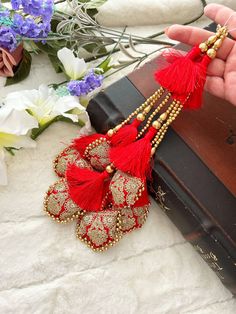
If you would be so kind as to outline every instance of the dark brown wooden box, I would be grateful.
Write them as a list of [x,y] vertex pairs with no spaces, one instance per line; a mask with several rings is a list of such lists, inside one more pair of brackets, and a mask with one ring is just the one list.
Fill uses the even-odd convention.
[[[166,135],[156,154],[153,170],[153,181],[150,185],[150,192],[160,204],[165,212],[186,238],[197,250],[232,293],[236,294],[236,162],[236,108],[230,104],[209,94],[205,94],[203,109],[196,111],[185,111],[180,116]],[[110,127],[115,125],[124,119],[158,88],[152,77],[157,65],[157,60],[155,59],[98,94],[89,104],[88,111],[93,125],[98,132],[105,133]]]

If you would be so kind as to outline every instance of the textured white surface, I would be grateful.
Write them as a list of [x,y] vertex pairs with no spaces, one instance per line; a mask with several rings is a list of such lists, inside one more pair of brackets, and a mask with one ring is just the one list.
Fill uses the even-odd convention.
[[[76,127],[63,123],[59,123],[52,126],[39,138],[37,148],[19,151],[15,157],[8,157],[9,186],[0,188],[0,279],[0,314],[33,314],[101,313],[118,314],[125,313],[146,314],[153,313],[174,314],[183,313],[206,314],[236,314],[236,304],[228,290],[224,288],[218,278],[185,240],[159,207],[153,202],[148,220],[142,229],[125,236],[117,246],[102,254],[92,252],[74,237],[75,223],[64,225],[56,224],[47,217],[42,210],[43,196],[49,185],[56,180],[52,167],[53,157],[79,132]],[[37,87],[41,83],[58,82],[64,80],[63,75],[55,75],[45,55],[34,59],[31,76],[19,85],[0,89],[1,97],[12,90]],[[129,0],[130,4],[139,2]],[[140,32],[148,32],[142,28]]]
[[[192,19],[199,15],[201,11],[201,0],[128,0],[108,0],[101,8],[98,17],[98,21],[108,26],[127,26],[146,25],[168,24],[175,23],[183,23]],[[220,3],[228,6],[236,10],[236,0],[206,0],[207,3]]]

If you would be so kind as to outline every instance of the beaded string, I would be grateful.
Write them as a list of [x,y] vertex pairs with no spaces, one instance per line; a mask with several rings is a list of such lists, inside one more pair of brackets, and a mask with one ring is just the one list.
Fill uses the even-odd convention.
[[[159,130],[156,135],[152,141],[152,155],[154,155],[157,148],[160,144],[171,123],[174,121],[183,108],[183,103],[182,105],[180,101],[174,100],[173,101],[165,112],[156,120],[151,124],[155,128]],[[226,26],[220,27],[222,26],[218,25],[216,34],[211,36],[204,42],[199,45],[200,50],[213,60],[216,55],[217,50],[222,46],[223,41],[228,34],[228,30]],[[158,106],[157,109],[153,111],[152,115],[149,118],[145,127],[141,131],[138,135],[140,138],[146,130],[147,130],[151,123],[152,119],[158,111]],[[190,95],[186,98],[185,103],[189,99]],[[166,95],[170,97],[169,94]],[[166,103],[169,101],[167,99]],[[163,122],[166,120],[165,124]]]
[[212,59],[214,59],[216,57],[216,53],[217,51],[221,46],[223,42],[223,41],[228,34],[228,30],[227,26],[220,27],[222,26],[218,25],[217,26],[217,33],[211,36],[204,42],[199,45],[200,50],[204,53],[205,53]]
[[[134,116],[136,116],[137,120],[142,121],[144,121],[146,117],[146,116],[151,110],[153,106],[154,106],[158,99],[160,99],[163,94],[165,91],[163,87],[160,87],[157,91],[152,94],[148,99],[134,111],[121,123],[117,125],[117,126],[113,128],[108,130],[107,135],[110,137],[114,135],[119,129],[129,123]],[[140,112],[143,111],[142,113]]]
[[[161,109],[163,106],[167,104],[171,95],[169,92],[164,99],[152,113],[149,117],[146,124],[145,125],[138,134],[137,137],[137,139],[140,138],[149,127],[153,119],[156,115]],[[162,116],[161,114],[160,118],[161,120],[161,116]]]
[[[156,120],[152,123],[152,126],[157,129],[158,129],[158,131],[156,135],[153,139],[151,143],[152,143],[152,149],[151,154],[154,155],[157,148],[160,144],[163,139],[165,134],[167,131],[169,126],[176,118],[181,111],[183,107],[183,105],[179,102],[181,101],[174,100],[169,107],[166,112],[165,112]],[[166,121],[165,123],[163,122]]]

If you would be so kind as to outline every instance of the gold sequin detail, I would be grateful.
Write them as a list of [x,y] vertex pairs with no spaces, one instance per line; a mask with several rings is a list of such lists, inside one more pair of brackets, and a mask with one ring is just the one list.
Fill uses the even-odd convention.
[[91,248],[96,251],[101,251],[105,250],[110,246],[111,246],[120,240],[122,234],[121,229],[120,218],[120,214],[119,210],[113,211],[115,210],[107,210],[99,212],[89,212],[85,213],[83,217],[78,221],[77,230],[77,237],[84,242]]
[[55,158],[54,163],[54,169],[57,175],[61,177],[64,177],[68,164],[72,164],[73,163],[82,169],[85,168],[92,170],[92,168],[90,164],[84,159],[81,157],[77,150],[76,151],[73,147],[69,147],[64,150]]
[[48,192],[46,194],[44,204],[44,209],[48,215],[58,222],[65,223],[79,217],[83,212],[70,198],[68,194],[68,190],[67,185],[65,179],[61,179],[61,180],[57,182],[49,188]]
[[92,148],[87,151],[86,156],[90,161],[90,164],[96,169],[101,171],[104,170],[105,167],[110,164],[109,154],[110,146],[108,142],[106,141],[102,141],[102,142],[97,144],[96,146]]
[[121,209],[121,221],[122,231],[125,233],[132,231],[134,229],[141,228],[142,226],[145,222],[146,221],[149,210],[149,205],[144,205],[146,206],[138,207],[133,207],[135,208],[129,207],[131,208],[127,207]]
[[141,195],[141,193],[144,189],[144,185],[141,179],[131,176],[120,171],[117,171],[113,177],[111,182],[110,185],[110,191],[111,191],[114,203],[117,206],[126,205],[130,206],[134,204]]

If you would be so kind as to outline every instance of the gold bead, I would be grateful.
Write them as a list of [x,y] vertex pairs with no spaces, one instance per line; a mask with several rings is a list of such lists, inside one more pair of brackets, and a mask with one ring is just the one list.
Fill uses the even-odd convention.
[[152,125],[155,129],[159,129],[161,127],[161,123],[160,122],[156,120],[156,121],[153,122]]
[[216,55],[216,51],[214,49],[210,49],[207,51],[207,55],[212,59],[214,59]]
[[137,120],[142,121],[146,120],[145,119],[145,116],[141,113],[137,115]]
[[206,52],[208,48],[207,44],[205,43],[201,43],[199,46],[199,47],[202,52]]
[[146,114],[150,112],[151,108],[150,104],[149,106],[147,106],[144,110],[144,111]]
[[112,165],[108,165],[106,168],[106,171],[110,174],[114,172],[114,169],[110,166]]
[[211,45],[217,40],[218,36],[214,35],[212,36],[210,36],[207,41],[207,44],[208,46]]
[[161,114],[159,118],[163,121],[166,120],[167,116],[167,113],[165,112]]
[[107,135],[110,137],[112,137],[114,133],[113,129],[109,129],[111,130],[108,130]]
[[115,127],[115,131],[117,131],[123,126],[120,124]]
[[223,40],[222,39],[218,39],[214,44],[213,49],[217,50],[218,49],[220,48],[223,42]]
[[156,152],[156,148],[154,146],[151,150],[151,155],[152,157],[155,153]]

